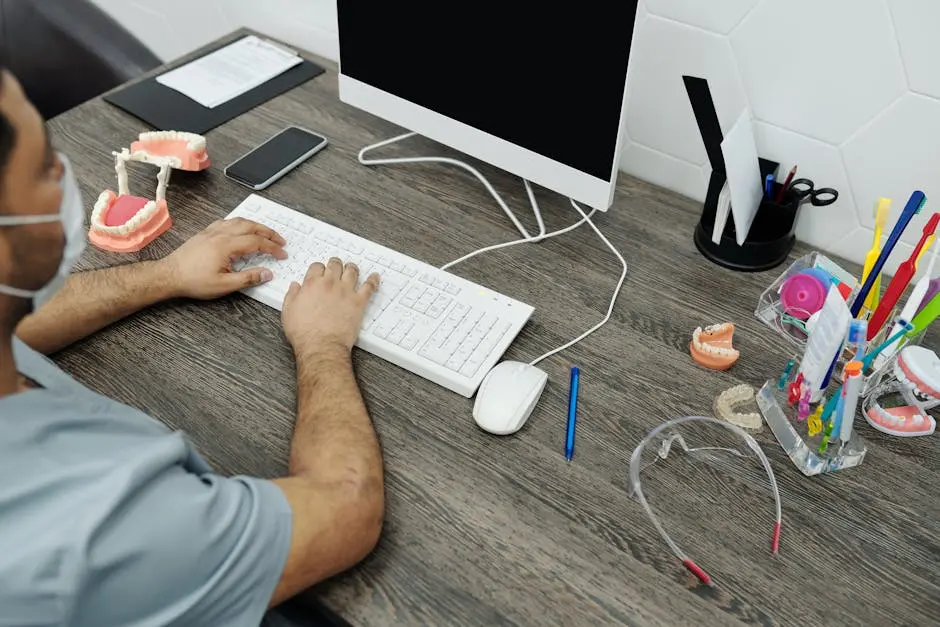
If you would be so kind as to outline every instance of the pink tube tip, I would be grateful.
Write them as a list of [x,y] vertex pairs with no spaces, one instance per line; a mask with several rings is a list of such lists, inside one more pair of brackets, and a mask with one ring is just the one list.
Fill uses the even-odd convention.
[[710,586],[712,585],[712,581],[708,574],[691,560],[687,559],[683,561],[683,565],[699,579],[703,583]]

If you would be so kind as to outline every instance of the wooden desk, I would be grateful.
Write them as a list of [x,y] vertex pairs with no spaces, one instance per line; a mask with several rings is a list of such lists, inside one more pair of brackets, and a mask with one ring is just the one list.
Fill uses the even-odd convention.
[[[766,428],[759,438],[777,473],[785,513],[780,556],[769,555],[773,503],[762,471],[689,473],[686,467],[661,475],[651,501],[677,542],[716,578],[717,588],[701,587],[670,553],[637,503],[627,496],[629,455],[643,436],[662,421],[687,414],[710,414],[714,395],[741,381],[757,385],[781,370],[791,352],[752,316],[757,298],[774,273],[743,275],[717,268],[699,256],[691,239],[699,204],[622,174],[614,207],[596,220],[631,265],[611,323],[577,347],[544,363],[550,382],[527,426],[514,437],[491,437],[474,426],[470,401],[358,350],[354,362],[384,449],[387,470],[388,518],[379,547],[362,565],[311,592],[354,623],[363,625],[600,624],[658,625],[701,624],[929,624],[940,614],[940,488],[937,437],[906,440],[883,437],[862,421],[858,428],[872,445],[862,468],[810,480],[796,471]],[[290,123],[327,134],[332,145],[263,195],[432,263],[441,264],[481,246],[514,238],[516,233],[481,185],[458,170],[433,164],[367,168],[355,161],[359,148],[399,133],[400,129],[338,102],[336,72],[332,71],[207,134],[213,168],[198,175],[174,174],[167,194],[175,228],[139,254],[120,256],[90,249],[82,263],[87,268],[160,257],[235,207],[249,192],[224,178],[222,167]],[[88,385],[186,431],[219,471],[273,477],[284,471],[295,412],[294,362],[280,332],[279,313],[239,294],[216,302],[172,302],[141,313],[59,354],[58,363]],[[603,315],[620,269],[618,263],[587,227],[563,237],[484,255],[454,268],[457,273],[530,303],[537,311],[505,357],[528,360],[583,332]],[[102,190],[116,186],[111,151],[128,145],[146,125],[97,99],[51,121],[55,144],[71,156],[88,204]],[[735,321],[742,358],[728,374],[705,371],[692,363],[687,346],[696,325]],[[583,371],[575,461],[563,460],[568,369],[575,362]],[[567,201],[542,189],[537,191],[549,229],[567,225],[577,218]],[[478,165],[522,216],[527,203],[522,183],[485,165]],[[388,155],[453,155],[452,151],[417,138],[385,150]],[[155,172],[143,165],[130,173],[131,189],[152,189]]]

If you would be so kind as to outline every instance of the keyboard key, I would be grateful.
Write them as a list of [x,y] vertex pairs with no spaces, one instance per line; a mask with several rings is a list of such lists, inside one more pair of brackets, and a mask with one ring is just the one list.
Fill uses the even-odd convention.
[[427,289],[417,301],[412,308],[424,314],[436,299],[438,294],[435,290]]
[[415,324],[408,320],[400,320],[391,333],[387,336],[388,341],[395,344],[401,344],[407,334]]
[[418,285],[414,285],[406,292],[401,301],[402,306],[413,307],[425,291],[426,288]]

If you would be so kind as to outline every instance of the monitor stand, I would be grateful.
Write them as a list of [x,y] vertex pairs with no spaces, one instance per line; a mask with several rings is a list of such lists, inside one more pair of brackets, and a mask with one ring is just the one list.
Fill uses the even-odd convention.
[[361,149],[358,154],[359,163],[369,166],[420,163],[434,163],[452,165],[467,171],[481,182],[522,236],[523,241],[539,241],[545,234],[545,229],[542,219],[540,209],[532,191],[531,185],[527,180],[523,179],[529,198],[531,207],[539,227],[539,233],[533,235],[524,227],[502,197],[480,171],[467,163],[453,158],[429,156],[418,157],[382,158],[369,158],[365,156],[369,153],[383,147],[406,140],[418,134],[414,132],[409,132],[398,136],[372,144]]

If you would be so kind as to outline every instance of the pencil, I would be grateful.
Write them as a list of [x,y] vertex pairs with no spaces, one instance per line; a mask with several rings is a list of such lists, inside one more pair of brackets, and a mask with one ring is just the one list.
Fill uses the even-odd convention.
[[786,191],[790,185],[797,171],[797,167],[795,164],[790,170],[775,200],[778,205],[782,201]]

